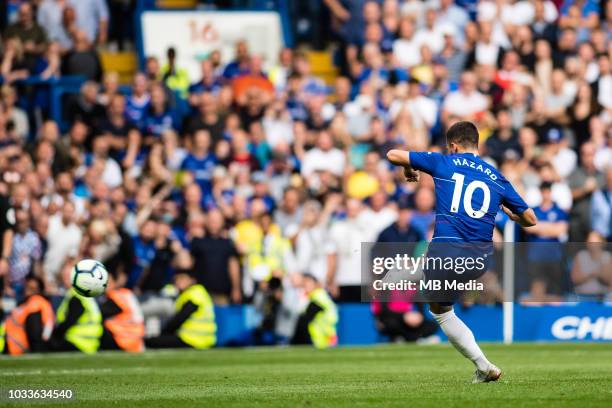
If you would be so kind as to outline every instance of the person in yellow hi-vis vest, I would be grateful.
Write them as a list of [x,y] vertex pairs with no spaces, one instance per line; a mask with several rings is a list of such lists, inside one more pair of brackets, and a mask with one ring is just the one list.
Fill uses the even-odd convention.
[[216,328],[214,306],[211,298],[204,286],[198,283],[192,273],[185,270],[181,270],[175,274],[175,285],[180,294],[175,303],[175,313],[163,327],[161,335],[144,340],[147,348],[185,348],[206,349],[214,346],[216,342]]
[[331,347],[337,345],[337,336],[336,327],[338,320],[338,314],[336,306],[331,298],[314,276],[306,273],[303,277],[303,289],[308,298],[309,302],[305,310],[300,316],[297,323],[294,335],[291,341],[292,344],[311,344],[320,349]]
[[103,333],[102,316],[99,307],[94,298],[86,297],[80,295],[71,287],[67,292],[57,311],[57,324],[53,331],[49,344],[50,351],[79,351],[90,354],[94,353],[99,349],[100,343],[100,339]]

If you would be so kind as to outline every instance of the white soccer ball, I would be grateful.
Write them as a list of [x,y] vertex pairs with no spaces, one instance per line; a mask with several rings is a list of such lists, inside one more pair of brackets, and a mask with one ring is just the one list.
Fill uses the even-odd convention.
[[108,281],[108,272],[102,263],[98,261],[90,259],[85,259],[78,262],[73,268],[71,272],[71,282],[72,286],[78,294],[87,297],[95,297],[104,294]]

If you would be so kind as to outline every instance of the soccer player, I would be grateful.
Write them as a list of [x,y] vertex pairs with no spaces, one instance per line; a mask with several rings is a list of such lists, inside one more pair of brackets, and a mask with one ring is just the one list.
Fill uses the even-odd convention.
[[[534,226],[537,220],[533,211],[516,192],[510,183],[495,169],[478,156],[478,130],[472,122],[460,121],[449,128],[446,135],[447,155],[434,152],[411,152],[393,149],[388,152],[387,157],[390,162],[404,168],[404,174],[408,182],[416,182],[419,178],[419,171],[424,171],[434,178],[436,197],[436,217],[434,233],[427,257],[431,256],[432,245],[447,246],[451,248],[476,242],[473,246],[488,247],[484,243],[491,243],[495,217],[500,207],[512,220],[524,227]],[[455,314],[452,306],[454,302],[432,301],[428,299],[431,313],[455,348],[476,366],[473,383],[497,381],[502,373],[500,369],[489,362],[475,340],[473,333]],[[435,279],[437,271],[424,268],[425,279]],[[483,268],[475,275],[469,276],[470,279],[476,279],[485,272],[487,268]],[[443,279],[450,279],[447,273]]]

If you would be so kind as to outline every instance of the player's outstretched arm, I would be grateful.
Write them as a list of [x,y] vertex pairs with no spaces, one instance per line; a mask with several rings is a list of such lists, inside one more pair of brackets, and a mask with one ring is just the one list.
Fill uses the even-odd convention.
[[387,154],[387,158],[392,164],[404,167],[404,173],[406,180],[410,182],[414,182],[418,181],[419,177],[419,173],[411,167],[409,155],[409,152],[397,149],[391,149]]
[[391,149],[387,154],[387,158],[392,164],[405,167],[410,165],[409,152],[407,151],[396,149]]
[[525,228],[535,226],[537,222],[537,218],[533,210],[529,208],[520,214],[515,214],[510,210],[506,207],[502,205],[502,210],[508,215],[510,219],[516,222],[520,225]]

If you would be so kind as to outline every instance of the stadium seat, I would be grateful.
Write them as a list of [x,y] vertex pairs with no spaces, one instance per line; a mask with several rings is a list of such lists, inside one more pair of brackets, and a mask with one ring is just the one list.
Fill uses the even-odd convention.
[[130,52],[101,52],[101,60],[104,72],[109,72],[114,71],[118,73],[120,78],[120,83],[125,84],[130,83],[131,80],[137,69],[137,59],[135,54]]
[[194,8],[197,4],[197,0],[157,0],[155,5],[159,8],[165,8],[167,9],[172,8],[176,9],[187,8]]
[[308,51],[307,56],[311,66],[312,74],[323,79],[328,85],[332,85],[338,74],[338,69],[334,66],[332,58],[332,53],[327,51]]

